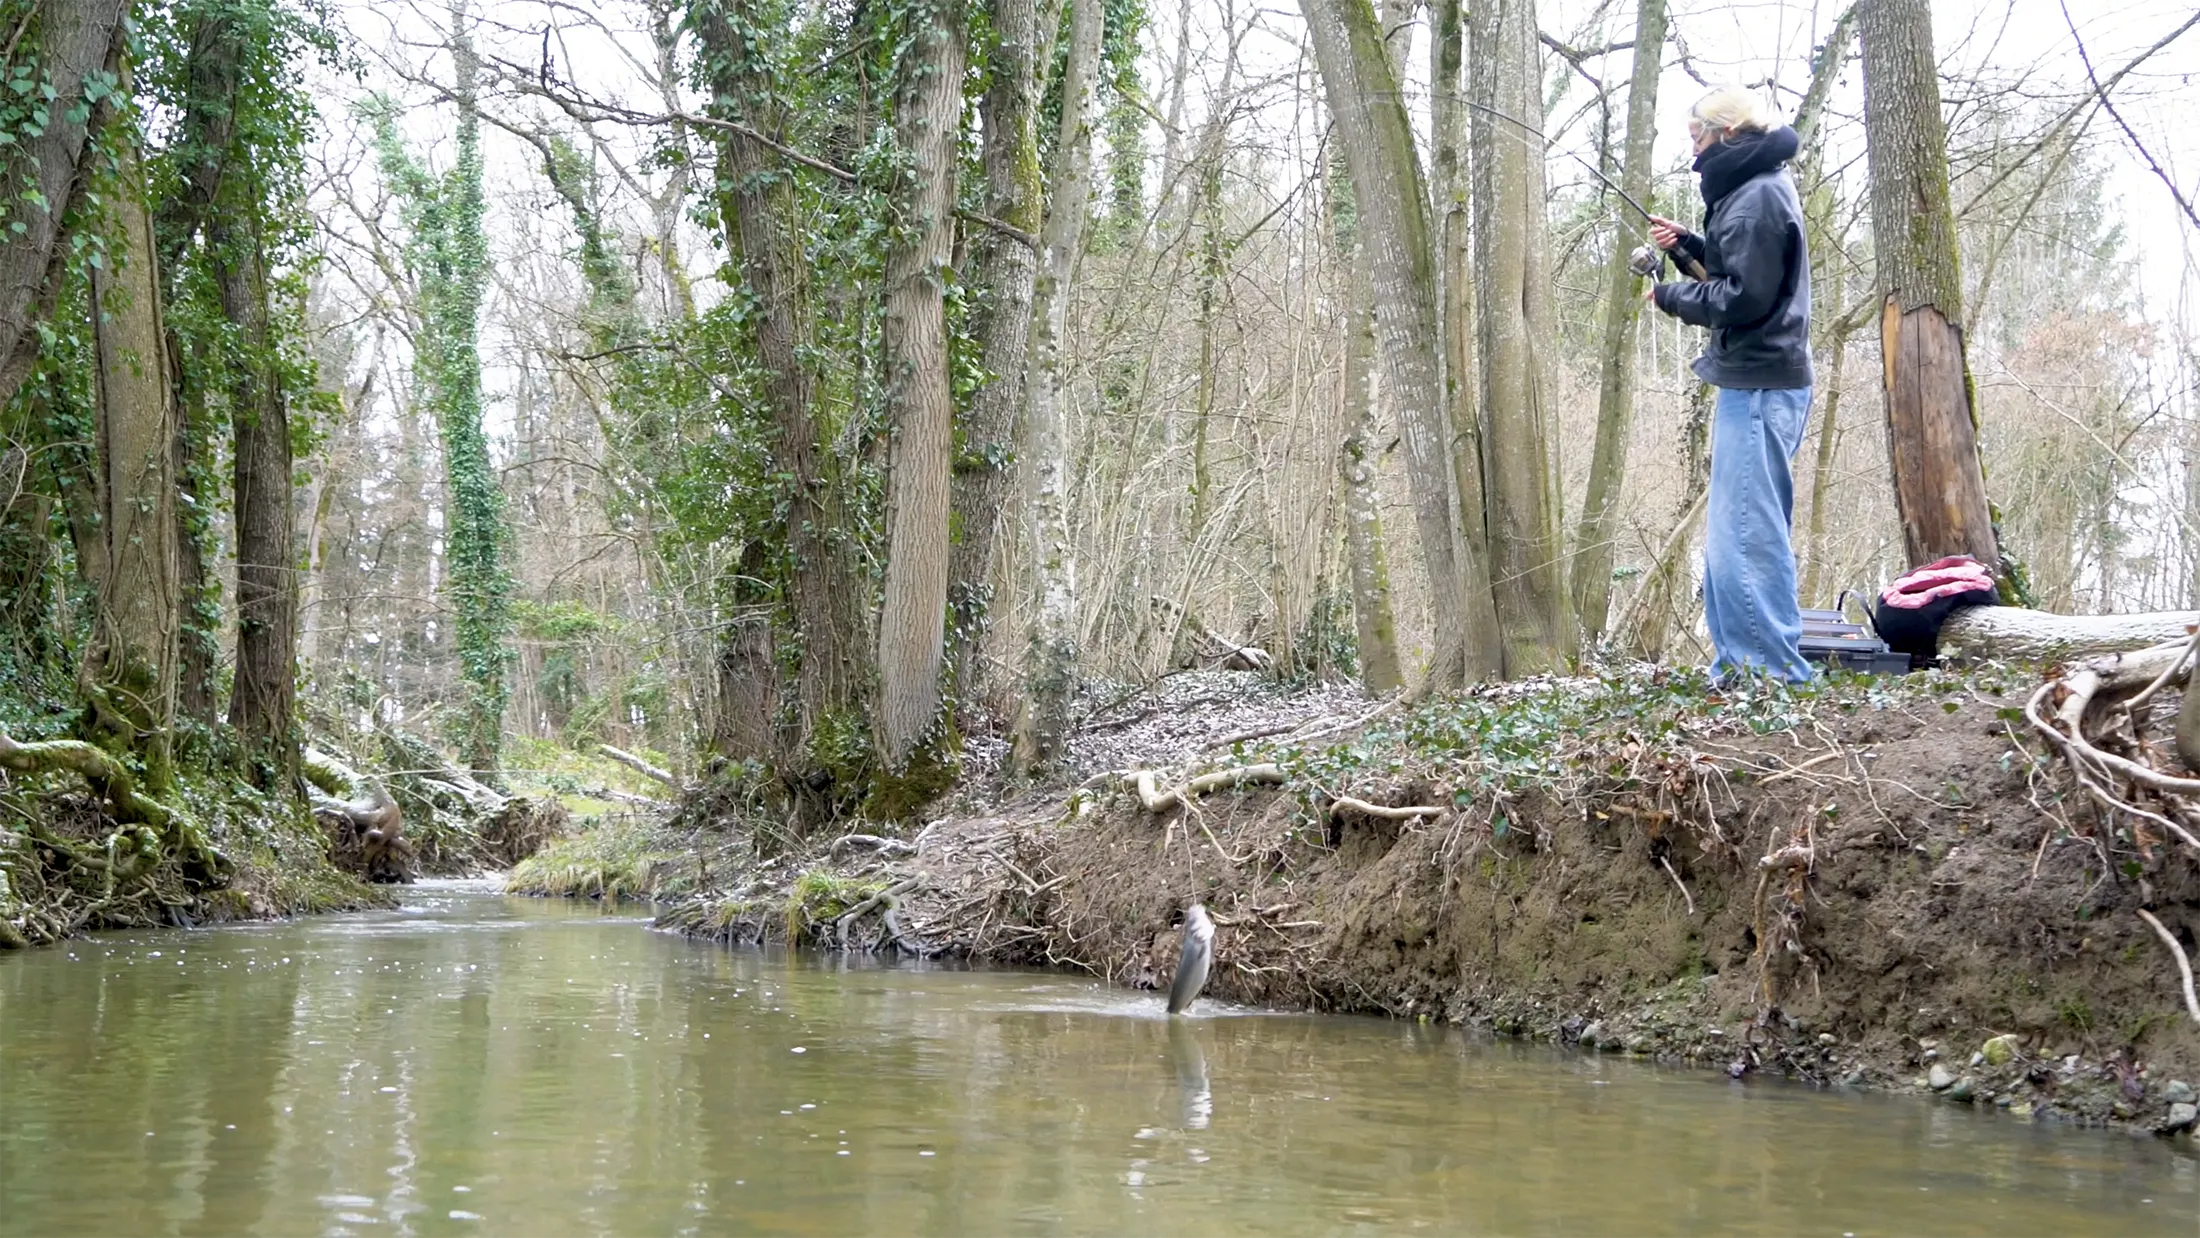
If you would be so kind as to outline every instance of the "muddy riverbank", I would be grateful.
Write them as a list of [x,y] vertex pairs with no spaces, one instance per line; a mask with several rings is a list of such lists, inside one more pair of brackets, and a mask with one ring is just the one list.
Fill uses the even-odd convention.
[[2191,861],[2082,807],[2019,719],[2028,677],[1975,675],[1843,683],[1801,696],[1708,696],[1691,676],[1656,676],[1519,685],[1411,710],[1340,697],[1281,719],[1266,737],[1224,709],[1159,708],[1178,727],[1161,762],[1109,746],[1111,765],[1058,790],[987,787],[1000,807],[951,813],[916,829],[828,840],[758,859],[734,800],[690,807],[688,849],[667,842],[645,878],[671,900],[661,922],[694,935],[738,941],[801,939],[855,951],[916,952],[1069,968],[1133,989],[1166,985],[1174,963],[1176,908],[1204,900],[1221,928],[1210,992],[1229,1001],[1438,1021],[1743,1074],[1766,1071],[1833,1085],[1912,1089],[2024,1116],[2174,1131],[2191,1126],[2200,1037],[2182,1008],[2176,964],[2138,912],[2145,907],[2190,951],[2200,903]]

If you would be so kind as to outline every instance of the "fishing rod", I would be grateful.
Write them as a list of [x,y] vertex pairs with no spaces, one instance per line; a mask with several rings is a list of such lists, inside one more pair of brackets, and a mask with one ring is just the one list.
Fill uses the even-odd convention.
[[[1629,267],[1639,276],[1654,277],[1662,265],[1662,255],[1668,252],[1682,272],[1698,282],[1708,280],[1708,273],[1699,261],[1681,250],[1662,251],[1649,246],[1637,247],[1631,256]],[[1594,165],[1576,152],[1570,150],[1562,152],[1573,159],[1654,227],[1658,220],[1631,195]],[[1469,100],[1461,99],[1468,107],[1512,124],[1538,140],[1547,151],[1553,145],[1541,131],[1521,120],[1495,108]]]

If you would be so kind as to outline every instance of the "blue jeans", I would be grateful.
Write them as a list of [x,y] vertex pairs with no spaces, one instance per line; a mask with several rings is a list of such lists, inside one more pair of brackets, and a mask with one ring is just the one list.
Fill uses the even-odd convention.
[[1717,390],[1707,515],[1704,592],[1707,625],[1715,652],[1714,675],[1758,673],[1794,683],[1810,679],[1815,669],[1799,655],[1801,630],[1795,563],[1790,537],[1793,497],[1790,459],[1800,445],[1808,417],[1811,389],[1721,389]]

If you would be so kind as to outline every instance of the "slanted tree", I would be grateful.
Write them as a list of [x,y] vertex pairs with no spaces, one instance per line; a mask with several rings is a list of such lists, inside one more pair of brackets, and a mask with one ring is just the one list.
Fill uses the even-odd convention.
[[40,344],[33,325],[49,311],[61,277],[56,249],[77,190],[93,109],[116,90],[118,80],[110,67],[123,38],[130,0],[54,0],[40,5],[10,5],[10,48],[5,69],[12,84],[0,101],[0,133],[9,139],[0,156],[0,183],[7,188],[0,211],[0,347],[0,405],[11,399],[31,370]]
[[1865,117],[1874,246],[1879,271],[1884,402],[1891,469],[1908,559],[1912,564],[1961,553],[1995,565],[2000,558],[1979,452],[1975,396],[1963,338],[1962,292],[1930,11],[1928,0],[1864,0],[1858,15],[1864,77]]
[[886,259],[883,337],[887,367],[887,410],[892,433],[887,489],[889,540],[878,634],[879,689],[875,717],[878,752],[889,772],[900,772],[938,718],[949,583],[950,491],[954,404],[950,387],[945,297],[955,225],[956,175],[965,55],[961,0],[917,0],[902,11],[903,28],[895,75],[894,130],[899,157],[894,190],[894,237]]
[[[1604,632],[1610,602],[1613,550],[1625,486],[1627,451],[1633,420],[1636,334],[1642,307],[1637,277],[1629,268],[1628,231],[1618,230],[1607,261],[1597,424],[1586,491],[1574,539],[1570,574],[1571,595],[1585,642],[1595,642]],[[1632,71],[1629,84],[1625,144],[1620,178],[1622,189],[1639,203],[1650,200],[1658,82],[1662,70],[1666,23],[1666,0],[1639,0]]]

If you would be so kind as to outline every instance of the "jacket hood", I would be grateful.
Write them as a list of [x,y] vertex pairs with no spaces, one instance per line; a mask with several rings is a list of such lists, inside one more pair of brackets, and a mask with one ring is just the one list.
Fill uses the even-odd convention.
[[1778,168],[1796,155],[1800,147],[1799,135],[1789,126],[1782,126],[1763,132],[1744,132],[1712,145],[1696,156],[1693,167],[1699,172],[1707,216],[1727,196],[1754,177]]

